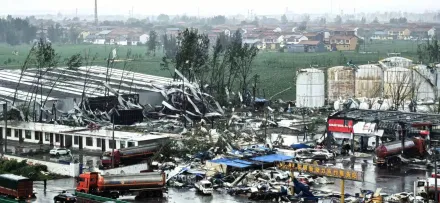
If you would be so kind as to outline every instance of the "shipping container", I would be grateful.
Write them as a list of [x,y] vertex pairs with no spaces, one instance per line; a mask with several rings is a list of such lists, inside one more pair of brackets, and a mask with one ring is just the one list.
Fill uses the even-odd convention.
[[6,195],[14,197],[18,199],[25,199],[33,197],[33,181],[28,178],[11,174],[1,174],[0,177],[0,193]]
[[320,107],[324,106],[325,102],[325,85],[324,72],[321,70],[313,68],[309,68],[307,69],[302,69],[297,72],[296,87],[296,105],[299,107]]
[[332,103],[340,99],[344,100],[355,97],[355,73],[354,69],[350,67],[341,66],[337,66],[327,69],[328,77],[327,86],[328,98],[328,102]]
[[368,98],[372,98],[381,97],[383,92],[382,84],[383,78],[383,72],[381,68],[377,65],[372,64],[369,64],[365,65],[360,65],[356,71],[355,76],[355,94],[356,98],[360,98],[363,97]]

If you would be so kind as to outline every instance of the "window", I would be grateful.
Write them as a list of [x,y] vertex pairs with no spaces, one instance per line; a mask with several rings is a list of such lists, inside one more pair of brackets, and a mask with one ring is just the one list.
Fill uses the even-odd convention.
[[60,134],[55,134],[55,142],[60,142]]
[[128,147],[134,147],[135,145],[135,143],[133,142],[128,142]]
[[93,138],[89,137],[86,137],[86,146],[93,146]]
[[3,137],[3,129],[4,128],[0,127],[0,137]]
[[350,43],[349,40],[345,40],[345,43],[348,44]]
[[35,140],[40,140],[40,136],[42,135],[42,132],[40,132],[36,131],[35,134]]
[[17,137],[15,138],[19,137],[19,134],[21,130],[19,130],[15,129],[14,132],[14,137]]
[[115,142],[117,141],[109,140],[109,148],[111,149],[116,148]]
[[120,141],[120,147],[121,149],[125,148],[125,141]]
[[102,145],[102,140],[99,138],[95,139],[97,140],[97,147],[101,147]]
[[50,133],[45,132],[45,141],[50,141]]
[[79,144],[79,137],[78,136],[74,136],[74,144],[77,145]]
[[7,128],[7,132],[6,133],[7,137],[11,137],[11,130],[12,132],[11,128]]
[[31,139],[31,131],[29,130],[25,130],[25,138],[27,139]]

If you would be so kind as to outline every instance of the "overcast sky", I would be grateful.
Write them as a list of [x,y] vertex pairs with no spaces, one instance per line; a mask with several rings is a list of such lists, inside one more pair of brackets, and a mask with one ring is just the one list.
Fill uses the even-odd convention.
[[[171,15],[180,14],[208,16],[217,15],[227,15],[242,14],[247,15],[248,10],[252,10],[258,15],[281,14],[285,12],[286,8],[290,11],[296,13],[338,13],[342,9],[344,13],[363,12],[385,11],[420,12],[440,10],[440,0],[262,0],[258,1],[254,0],[221,0],[219,1],[209,0],[108,0],[98,0],[98,13],[104,15],[114,14],[121,15],[128,15],[132,7],[135,15],[156,15],[163,13]],[[80,15],[93,14],[94,4],[94,0],[0,0],[0,15],[13,14],[27,15],[48,13],[55,14],[59,12],[68,15],[74,14],[77,8]]]

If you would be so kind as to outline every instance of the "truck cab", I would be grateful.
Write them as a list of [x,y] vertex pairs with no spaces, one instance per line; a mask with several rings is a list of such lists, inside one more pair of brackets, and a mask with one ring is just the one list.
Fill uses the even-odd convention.
[[206,180],[202,180],[200,181],[196,183],[195,182],[195,186],[198,192],[199,192],[206,195],[212,195],[213,191],[212,183]]
[[112,165],[112,156],[114,160],[114,166],[117,167],[120,165],[120,152],[117,150],[115,150],[113,154],[111,151],[105,152],[102,154],[101,159],[101,164],[103,168],[110,168]]
[[86,173],[80,174],[78,179],[77,180],[77,184],[76,191],[79,192],[93,194],[96,192],[97,192],[98,182],[99,174],[95,172],[90,172],[92,173]]

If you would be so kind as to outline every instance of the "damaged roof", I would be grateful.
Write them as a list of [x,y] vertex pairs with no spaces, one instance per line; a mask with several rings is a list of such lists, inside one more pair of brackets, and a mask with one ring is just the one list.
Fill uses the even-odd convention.
[[268,155],[256,157],[251,159],[251,160],[263,162],[271,163],[275,162],[286,161],[294,159],[294,157],[290,156],[283,155],[279,154],[270,154],[272,155]]

